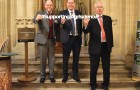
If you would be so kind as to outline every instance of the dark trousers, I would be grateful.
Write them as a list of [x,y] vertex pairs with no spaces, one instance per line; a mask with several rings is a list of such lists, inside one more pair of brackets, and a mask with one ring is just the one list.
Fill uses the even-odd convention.
[[91,87],[96,87],[97,85],[96,80],[98,79],[96,77],[100,61],[100,56],[101,58],[103,73],[103,86],[108,86],[110,82],[110,52],[108,52],[107,45],[106,43],[102,43],[101,46],[101,53],[98,55],[90,54],[90,83]]
[[67,43],[63,43],[63,78],[68,78],[68,62],[71,51],[73,51],[73,58],[72,71],[73,77],[78,77],[78,68],[79,56],[81,48],[81,44],[78,39],[79,39],[78,36],[70,36],[68,42]]

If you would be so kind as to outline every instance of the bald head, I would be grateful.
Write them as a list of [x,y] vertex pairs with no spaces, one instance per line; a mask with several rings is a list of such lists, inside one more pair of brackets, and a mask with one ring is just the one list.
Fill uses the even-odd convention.
[[[71,0],[69,1],[74,1],[75,3],[75,0]],[[69,0],[66,1],[68,2]]]
[[102,14],[104,9],[103,4],[101,1],[97,1],[94,5],[95,13],[99,15],[101,15]]
[[52,3],[53,5],[53,1],[51,0],[46,0],[45,3],[45,4],[49,4]]
[[45,0],[45,2],[54,2],[51,0]]
[[45,10],[48,10],[46,11],[51,12],[53,9],[53,4],[52,0],[46,0],[45,5]]
[[97,1],[96,3],[95,1],[94,8],[95,8],[99,6],[102,6],[103,8],[103,2],[99,1]]

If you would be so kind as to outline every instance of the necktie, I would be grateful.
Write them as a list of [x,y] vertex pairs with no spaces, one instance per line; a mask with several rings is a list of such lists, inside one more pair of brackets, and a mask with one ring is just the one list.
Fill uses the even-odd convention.
[[[53,19],[49,19],[49,28],[50,30],[49,31],[48,38],[51,39],[53,38]],[[48,13],[48,15],[51,15],[51,13]]]
[[105,31],[103,25],[103,21],[101,16],[99,16],[99,21],[101,29],[101,37],[102,41],[105,41],[106,39]]
[[[74,17],[71,18],[72,26],[72,35],[75,35],[75,28]],[[74,12],[71,12],[71,16],[75,15],[74,14]]]

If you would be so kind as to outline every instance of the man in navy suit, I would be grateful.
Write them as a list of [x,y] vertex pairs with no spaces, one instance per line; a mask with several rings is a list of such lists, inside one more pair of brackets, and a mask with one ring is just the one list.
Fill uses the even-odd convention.
[[[75,17],[70,19],[62,18],[61,19],[61,23],[62,29],[60,31],[60,41],[62,42],[63,48],[63,78],[62,82],[65,83],[67,82],[68,78],[68,62],[71,51],[73,51],[73,60],[72,71],[73,79],[77,82],[81,82],[81,80],[79,78],[78,72],[79,56],[81,48],[82,40],[81,33],[82,35],[82,20],[80,19],[76,19]],[[60,14],[61,15],[73,16],[77,15],[81,15],[81,12],[77,10],[74,10],[75,6],[75,4],[74,0],[67,0],[67,10],[63,10]]]
[[85,27],[83,29],[84,33],[90,33],[89,47],[90,63],[90,82],[91,90],[95,90],[97,86],[96,80],[98,79],[96,77],[98,69],[100,60],[100,56],[101,57],[103,72],[103,86],[104,90],[109,90],[108,88],[110,81],[110,54],[112,50],[113,44],[113,40],[112,25],[112,21],[110,16],[103,15],[103,3],[99,1],[97,3],[96,1],[94,8],[95,6],[95,18],[93,19],[84,19],[84,25]]

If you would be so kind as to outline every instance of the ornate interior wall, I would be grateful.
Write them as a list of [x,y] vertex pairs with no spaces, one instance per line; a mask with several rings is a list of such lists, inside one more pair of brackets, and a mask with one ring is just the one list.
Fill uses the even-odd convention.
[[[114,47],[112,53],[112,59],[122,59],[127,61],[126,63],[131,61],[132,63],[133,59],[135,44],[136,30],[137,20],[139,20],[140,18],[140,1],[138,0],[101,0],[104,4],[105,9],[104,10],[104,14],[109,15],[112,17],[113,21],[113,25],[114,43]],[[11,1],[5,0],[0,0],[0,17],[3,17],[1,18],[0,19],[0,39],[4,38],[2,37],[10,36],[10,49],[11,51],[19,53],[19,55],[14,58],[24,58],[24,44],[22,43],[17,42],[17,32],[18,28],[25,27],[31,27],[36,28],[36,24],[35,26],[32,22],[32,19],[37,11],[41,9],[42,7],[42,0],[9,0]],[[85,13],[90,14],[94,14],[94,2],[98,0],[77,0],[78,3],[82,3],[85,9],[84,10]],[[34,43],[29,43],[29,58],[34,58],[35,56],[35,47]],[[62,3],[59,4],[67,3],[66,2],[66,1]],[[67,7],[62,7],[65,8]],[[90,6],[91,4],[91,8]]]
[[[32,23],[32,19],[34,16],[36,11],[41,8],[41,4],[40,0],[12,0],[12,1],[10,0],[11,5],[10,8],[11,8],[10,13],[11,13],[10,18],[11,25],[10,26],[10,33],[11,37],[10,35],[11,41],[11,51],[16,52],[20,55],[17,55],[16,58],[18,58],[23,59],[24,57],[24,45],[23,41],[22,43],[20,43],[16,40],[18,40],[18,34],[17,36],[18,30],[18,28],[22,28],[26,27],[31,28],[36,28],[34,24]],[[29,44],[29,58],[34,58],[35,56],[35,46],[33,42],[32,42],[30,43]]]
[[0,39],[7,38],[5,37],[10,36],[10,2],[7,1],[9,0],[0,0]]

